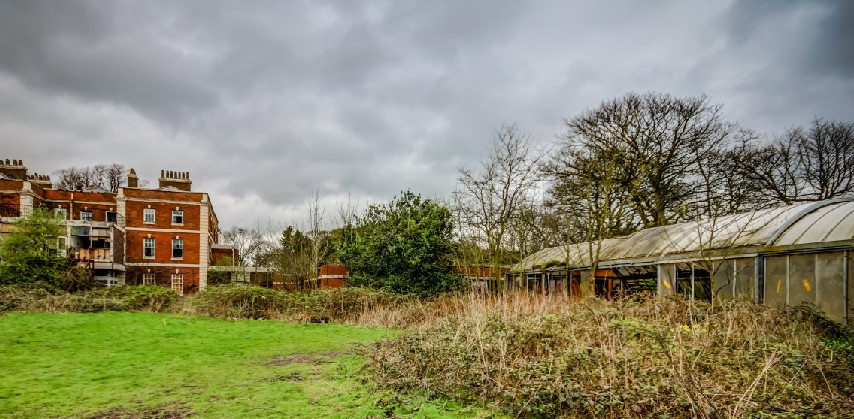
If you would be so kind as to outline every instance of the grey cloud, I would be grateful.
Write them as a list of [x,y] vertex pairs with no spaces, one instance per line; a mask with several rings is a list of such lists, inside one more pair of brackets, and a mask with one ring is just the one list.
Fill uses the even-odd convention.
[[154,33],[140,29],[139,16],[126,16],[122,20],[109,15],[111,5],[99,2],[35,2],[12,2],[0,4],[0,69],[7,71],[34,88],[77,96],[82,99],[124,105],[157,119],[175,124],[198,109],[216,106],[217,98],[213,88],[198,82],[204,79],[204,68],[173,49],[153,40]]
[[728,14],[730,40],[737,46],[743,46],[752,40],[766,35],[770,32],[780,37],[779,41],[787,46],[784,50],[787,54],[787,64],[832,77],[854,75],[854,32],[854,3],[847,0],[785,0],[771,2],[739,1],[734,3]]
[[[38,135],[40,148],[54,142],[63,153],[28,152],[61,167],[84,164],[100,145],[97,161],[122,157],[144,177],[165,168],[192,171],[195,186],[222,194],[224,225],[240,221],[236,215],[299,208],[315,187],[322,194],[382,200],[407,187],[431,196],[446,196],[453,186],[458,166],[472,166],[485,152],[501,122],[516,122],[537,141],[546,143],[563,131],[562,119],[627,91],[659,90],[679,95],[709,94],[712,101],[723,103],[729,118],[760,130],[784,129],[817,115],[852,120],[854,90],[851,69],[851,2],[688,2],[438,1],[288,1],[216,2],[207,1],[21,2],[0,0],[0,101],[0,142],[5,150],[16,135]],[[26,144],[14,144],[18,157],[28,158]],[[89,151],[68,146],[84,137]],[[263,204],[243,203],[258,196]]]

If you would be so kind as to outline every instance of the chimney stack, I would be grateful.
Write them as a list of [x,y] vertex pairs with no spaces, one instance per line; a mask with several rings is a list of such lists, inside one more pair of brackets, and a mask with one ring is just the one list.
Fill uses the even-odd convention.
[[23,161],[21,160],[14,159],[10,161],[10,159],[0,159],[0,174],[2,174],[9,178],[17,180],[22,180],[24,181],[29,180],[27,174],[27,168],[23,165]]
[[137,188],[138,186],[138,178],[136,173],[134,169],[132,168],[131,168],[127,176],[127,186],[133,188]]
[[180,190],[190,192],[192,183],[189,172],[182,172],[161,170],[161,176],[159,180],[159,188],[172,187]]
[[37,173],[32,174],[28,176],[28,180],[32,183],[39,186],[43,189],[52,189],[52,183],[48,175],[40,175]]

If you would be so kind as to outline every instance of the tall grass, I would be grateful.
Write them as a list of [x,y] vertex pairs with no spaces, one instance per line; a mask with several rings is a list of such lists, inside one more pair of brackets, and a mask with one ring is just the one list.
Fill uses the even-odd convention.
[[308,323],[369,323],[362,319],[363,315],[380,311],[393,311],[414,300],[413,298],[364,288],[341,288],[325,290],[316,290],[305,293],[285,293],[265,288],[234,285],[226,285],[208,288],[187,300],[183,309],[188,314],[230,318],[275,319]]
[[512,296],[500,298],[471,296],[430,302],[425,305],[445,311],[409,333],[395,339],[376,344],[369,354],[369,366],[377,381],[397,391],[412,391],[493,405],[513,415],[529,417],[740,417],[766,414],[845,416],[853,407],[854,357],[844,344],[828,345],[831,340],[851,342],[850,335],[837,328],[830,333],[826,322],[813,311],[759,307],[748,302],[736,301],[717,307],[672,298],[638,302],[610,302],[596,299],[570,301],[559,298]]

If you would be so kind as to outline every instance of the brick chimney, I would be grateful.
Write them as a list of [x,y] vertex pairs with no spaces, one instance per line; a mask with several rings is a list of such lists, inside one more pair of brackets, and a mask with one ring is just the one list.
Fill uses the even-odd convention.
[[183,191],[191,192],[191,186],[192,182],[190,179],[190,172],[178,172],[161,170],[161,175],[159,179],[159,188],[173,187]]
[[132,168],[131,168],[127,176],[127,186],[133,188],[137,188],[138,186],[138,177],[134,169]]
[[6,176],[6,177],[18,180],[28,180],[27,171],[26,167],[24,165],[22,160],[14,160],[6,159],[4,160],[0,159],[0,173]]
[[37,185],[43,189],[52,189],[52,183],[48,175],[40,175],[37,173],[32,174],[28,176],[28,180],[32,183]]

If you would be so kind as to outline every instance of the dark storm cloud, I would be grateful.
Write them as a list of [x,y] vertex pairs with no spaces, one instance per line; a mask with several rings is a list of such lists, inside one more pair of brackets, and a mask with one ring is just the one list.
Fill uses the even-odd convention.
[[627,91],[661,90],[679,96],[708,94],[713,102],[723,103],[728,118],[766,132],[808,122],[814,115],[853,120],[851,1],[722,2],[614,1],[605,2],[524,1],[264,1],[240,2],[184,1],[0,1],[0,141],[2,148],[38,164],[41,172],[69,166],[115,161],[136,167],[141,176],[154,181],[160,169],[192,171],[195,188],[211,192],[223,225],[296,214],[313,189],[334,198],[352,194],[361,201],[387,199],[405,187],[438,198],[449,195],[459,166],[474,164],[484,153],[500,123],[516,121],[539,142],[546,143],[563,130],[562,119]]
[[847,0],[784,0],[769,2],[743,1],[735,3],[731,8],[729,14],[730,37],[735,44],[741,45],[770,32],[780,37],[782,41],[794,42],[783,45],[783,50],[789,52],[791,61],[787,63],[830,77],[849,77],[854,75],[854,20],[854,2]]
[[37,89],[74,95],[88,100],[110,102],[131,107],[154,118],[174,122],[176,117],[189,115],[198,109],[216,105],[216,97],[212,88],[199,82],[205,69],[198,63],[180,55],[175,49],[159,44],[152,39],[156,28],[142,28],[140,16],[132,14],[111,14],[113,4],[98,2],[67,2],[13,1],[0,3],[0,67]]

